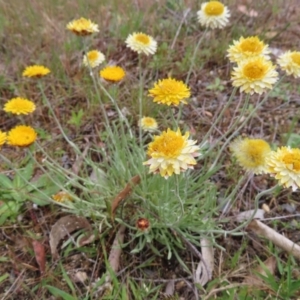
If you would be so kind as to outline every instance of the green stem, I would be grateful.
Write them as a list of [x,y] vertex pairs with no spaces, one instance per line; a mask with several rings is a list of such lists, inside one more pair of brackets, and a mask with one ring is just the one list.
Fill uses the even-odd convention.
[[[143,83],[142,66],[142,62],[141,55],[139,55],[138,70],[139,68],[139,118],[140,120],[143,116]],[[143,127],[139,126],[139,139],[140,147],[142,147],[142,128]]]
[[200,45],[206,34],[208,30],[208,28],[206,28],[199,40],[195,48],[191,61],[191,63],[188,73],[185,83],[187,84],[190,78],[191,73],[192,73],[195,61],[196,55],[200,46]]
[[[242,108],[242,111],[240,115],[228,131],[220,138],[219,138],[215,144],[215,145],[219,145],[220,142],[223,138],[225,136],[232,131],[235,127],[240,121],[248,107],[250,96],[251,95],[247,95],[245,102]],[[218,151],[218,154],[210,168],[210,171],[214,169],[219,159],[223,154],[225,149],[228,145],[231,140],[235,137],[235,134],[232,134],[225,142],[222,147],[220,151]],[[213,145],[210,149],[210,152],[214,147]]]
[[64,138],[77,153],[81,154],[81,152],[78,148],[68,137],[65,133],[65,132],[56,116],[55,112],[54,111],[50,102],[44,92],[44,90],[42,84],[40,80],[38,80],[38,86],[41,92],[43,100],[45,101],[56,123],[60,131]]
[[254,209],[253,213],[246,222],[245,222],[238,226],[234,229],[230,231],[226,231],[226,234],[231,234],[236,232],[245,227],[249,225],[255,216],[259,207],[259,202],[260,198],[266,195],[272,194],[278,187],[278,185],[276,185],[271,188],[261,192],[260,193],[256,195],[254,202]]
[[228,100],[226,104],[223,108],[219,115],[203,138],[204,141],[206,141],[209,136],[210,136],[212,131],[216,126],[220,120],[223,116],[225,112],[228,108],[232,102],[237,91],[237,88],[235,87],[232,92],[229,99]]
[[[133,137],[133,134],[131,128],[129,124],[126,116],[124,115],[120,109],[114,96],[112,96],[102,84],[99,79],[98,82],[99,86],[101,89],[110,100],[113,104],[117,111],[120,119],[122,122],[124,119],[124,121],[126,125],[131,138]],[[123,123],[121,122],[121,126],[123,126]],[[114,87],[113,86],[115,92],[115,85]],[[113,94],[116,95],[116,93]]]

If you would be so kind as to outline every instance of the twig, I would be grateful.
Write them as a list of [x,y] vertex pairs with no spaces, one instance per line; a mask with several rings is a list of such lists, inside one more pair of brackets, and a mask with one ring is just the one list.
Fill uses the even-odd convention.
[[300,246],[294,243],[294,242],[280,234],[268,226],[264,224],[258,220],[252,220],[250,224],[248,225],[247,229],[251,230],[255,233],[261,235],[272,242],[277,246],[294,256],[295,258],[300,259]]
[[7,298],[12,291],[18,289],[20,287],[21,283],[20,281],[22,277],[25,272],[25,270],[23,269],[15,280],[12,284],[10,288],[6,291],[2,299],[1,300],[9,299]]

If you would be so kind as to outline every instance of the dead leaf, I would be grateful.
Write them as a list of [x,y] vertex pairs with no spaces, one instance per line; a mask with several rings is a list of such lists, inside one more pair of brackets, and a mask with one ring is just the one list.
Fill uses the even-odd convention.
[[251,230],[257,234],[262,236],[274,243],[275,245],[293,255],[295,258],[300,259],[300,246],[296,244],[292,241],[284,236],[280,234],[268,226],[264,224],[258,220],[254,220],[248,225],[247,229]]
[[210,241],[204,238],[200,240],[201,246],[201,250],[202,258],[198,265],[195,275],[195,283],[199,283],[203,286],[210,280],[212,279],[212,274],[214,266],[214,250],[212,246]]
[[139,184],[139,183],[141,179],[139,175],[135,175],[131,180],[126,186],[115,198],[112,203],[112,207],[111,211],[113,216],[115,212],[121,201],[124,199],[131,193],[132,189],[133,186]]
[[[112,245],[108,260],[109,264],[111,268],[111,271],[116,272],[118,271],[120,263],[120,258],[122,251],[122,245],[124,240],[126,227],[123,225],[121,225],[116,235]],[[111,276],[111,272],[109,271],[106,276],[105,279],[105,283],[100,286],[97,291],[97,293],[101,293],[106,291],[108,287],[112,287],[110,283],[112,280]]]
[[273,276],[275,273],[277,262],[276,264],[276,259],[274,256],[270,257],[264,262],[263,263],[265,267],[264,269],[262,266],[258,266],[251,275],[246,277],[244,281],[244,282],[249,284],[250,285],[260,286],[264,285],[263,281],[262,280],[259,276],[255,275],[255,273],[261,274],[263,276],[267,276],[267,274],[265,269],[267,269]]
[[[74,216],[66,216],[64,217],[63,217],[55,223],[52,227],[50,234],[50,241],[49,241],[53,260],[55,260],[59,258],[58,250],[57,247],[61,240],[68,236],[73,232],[81,229],[85,229],[88,233],[86,239],[89,239],[92,234],[92,228],[87,219],[82,217]],[[79,242],[82,243],[82,240]]]
[[75,273],[74,278],[75,282],[79,282],[84,283],[88,278],[87,273],[85,272],[79,271]]
[[46,262],[45,252],[45,248],[43,244],[35,240],[33,240],[32,243],[33,249],[35,254],[35,258],[39,266],[40,273],[44,275]]
[[113,243],[111,249],[108,260],[111,267],[112,271],[117,272],[119,268],[119,262],[122,251],[121,245],[123,244],[125,233],[126,227],[123,225],[121,225],[117,233]]

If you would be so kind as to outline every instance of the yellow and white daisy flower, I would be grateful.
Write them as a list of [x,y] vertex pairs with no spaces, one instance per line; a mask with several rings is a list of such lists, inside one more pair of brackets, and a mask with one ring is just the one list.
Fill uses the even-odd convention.
[[292,75],[296,78],[299,78],[300,76],[300,52],[298,51],[288,51],[279,56],[277,62],[283,71],[284,70],[287,74],[288,75]]
[[147,56],[151,54],[151,55],[155,54],[155,53],[157,49],[157,42],[150,36],[140,32],[138,33],[134,33],[129,35],[125,42],[127,46],[128,47],[139,54],[143,53],[147,55]]
[[153,118],[149,117],[144,117],[139,120],[139,126],[145,131],[151,132],[155,131],[158,127],[157,121]]
[[231,151],[241,167],[242,167],[247,171],[255,174],[259,174],[266,173],[266,158],[271,151],[270,145],[265,141],[261,139],[237,138],[229,146]]
[[66,28],[71,31],[75,34],[79,36],[85,36],[90,35],[96,32],[99,32],[98,25],[92,22],[91,20],[83,18],[81,18],[72,21],[68,23]]
[[104,54],[97,50],[92,50],[88,52],[84,55],[83,60],[83,64],[87,67],[89,67],[94,68],[98,66],[102,63],[104,62],[105,58]]
[[266,164],[268,169],[268,172],[278,180],[279,184],[287,188],[292,186],[292,190],[295,191],[300,187],[300,149],[296,148],[285,147],[277,148],[277,151],[272,151],[269,155],[266,160]]
[[237,41],[233,41],[233,45],[231,45],[227,51],[228,53],[227,57],[228,57],[231,62],[240,62],[240,61],[251,57],[262,56],[266,58],[266,59],[270,59],[268,45],[267,45],[256,36],[252,36],[246,38],[242,37]]
[[154,174],[159,173],[163,177],[167,178],[175,173],[175,174],[179,174],[186,171],[188,169],[193,169],[197,162],[194,157],[200,156],[199,150],[199,146],[195,146],[197,141],[189,140],[189,132],[186,132],[185,135],[182,135],[179,129],[175,132],[170,129],[166,129],[168,130],[163,132],[159,135],[154,137],[154,141],[149,144],[147,153],[151,158],[147,161],[142,164],[151,166],[149,172]]
[[268,60],[263,57],[254,57],[238,62],[238,66],[234,68],[232,74],[232,78],[231,78],[233,86],[240,88],[240,92],[250,93],[251,95],[255,93],[261,94],[267,90],[267,89],[271,89],[278,79],[278,74],[275,70],[275,66]]
[[209,1],[211,2],[206,2],[201,5],[201,9],[197,12],[198,20],[202,26],[203,26],[214,29],[217,28],[222,28],[226,26],[229,20],[230,14],[228,8],[218,1]]

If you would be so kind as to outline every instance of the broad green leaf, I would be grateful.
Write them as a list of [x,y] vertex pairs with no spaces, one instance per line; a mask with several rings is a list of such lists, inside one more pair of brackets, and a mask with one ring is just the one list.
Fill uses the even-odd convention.
[[2,174],[0,174],[0,191],[7,189],[9,190],[13,188],[13,184],[11,180],[6,176]]
[[0,284],[3,282],[8,278],[9,278],[9,275],[10,274],[6,273],[1,276],[0,277]]
[[33,175],[34,167],[33,163],[29,162],[25,167],[25,168],[18,170],[13,180],[14,187],[17,189],[20,189],[27,186],[27,182],[25,181],[30,181]]

